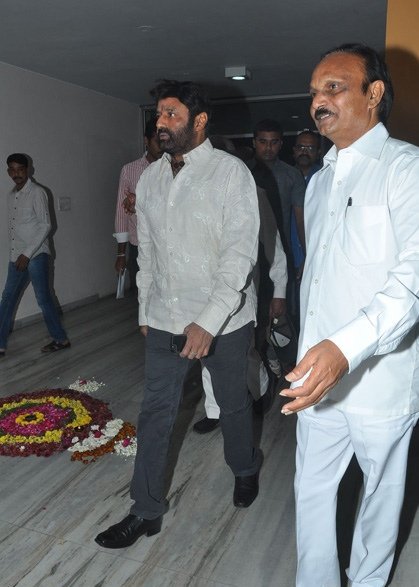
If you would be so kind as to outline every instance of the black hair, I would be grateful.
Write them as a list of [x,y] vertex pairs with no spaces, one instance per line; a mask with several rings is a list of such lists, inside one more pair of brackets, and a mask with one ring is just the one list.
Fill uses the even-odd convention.
[[196,116],[203,112],[208,115],[208,120],[210,119],[211,109],[209,99],[203,88],[199,85],[189,81],[180,81],[163,79],[159,82],[155,88],[151,90],[151,94],[154,98],[156,103],[165,98],[176,98],[189,109],[190,120],[194,120]]
[[390,113],[394,97],[394,92],[392,82],[386,64],[377,51],[364,44],[356,43],[347,43],[339,46],[326,52],[322,57],[322,59],[333,53],[347,53],[355,55],[362,59],[365,67],[366,77],[362,85],[362,91],[366,95],[369,85],[378,80],[383,81],[385,90],[381,101],[378,107],[379,120],[385,124]]
[[282,127],[278,121],[271,119],[265,119],[258,122],[254,129],[254,136],[256,139],[258,132],[275,132],[279,134],[282,139],[283,135],[283,131]]
[[155,135],[157,131],[156,126],[156,118],[152,117],[146,124],[145,126],[144,135],[146,138],[150,140]]
[[21,153],[15,153],[8,156],[6,162],[8,167],[12,162],[22,165],[27,168],[29,167],[29,161],[27,156]]
[[301,135],[306,135],[310,136],[315,137],[318,143],[320,142],[320,137],[318,133],[310,129],[302,129],[304,130],[297,132],[296,142]]

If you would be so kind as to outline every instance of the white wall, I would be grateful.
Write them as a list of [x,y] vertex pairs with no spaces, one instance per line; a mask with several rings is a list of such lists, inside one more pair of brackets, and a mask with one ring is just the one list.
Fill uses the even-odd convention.
[[[142,140],[140,108],[136,105],[21,69],[0,62],[0,289],[5,283],[8,260],[8,244],[6,192],[14,186],[6,172],[6,155],[15,152],[27,153],[33,160],[36,180],[51,191],[58,226],[53,240],[56,252],[54,286],[59,303],[64,306],[95,295],[105,296],[115,290],[115,275],[113,267],[117,242],[112,237],[117,188],[120,170],[123,164],[138,157],[140,144]],[[20,319],[40,313],[30,286],[22,299],[16,318]],[[71,197],[71,211],[58,211],[59,197]]]

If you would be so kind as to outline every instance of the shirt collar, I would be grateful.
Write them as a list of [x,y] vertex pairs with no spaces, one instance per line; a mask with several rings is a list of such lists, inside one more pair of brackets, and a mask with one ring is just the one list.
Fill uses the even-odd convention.
[[[340,152],[356,152],[365,157],[379,159],[385,143],[389,137],[389,133],[383,124],[380,122],[353,143],[346,148],[339,151]],[[333,145],[324,158],[324,167],[335,164],[338,156],[338,152],[335,145]]]
[[[206,158],[210,156],[214,149],[208,137],[205,141],[187,153],[182,156],[185,162],[185,165],[201,161]],[[171,159],[171,155],[167,153],[164,153],[163,156],[170,164]]]
[[29,192],[31,187],[32,181],[29,177],[27,181],[25,184],[22,189],[18,191],[15,185],[11,191],[12,193],[16,194],[20,194],[24,193]]

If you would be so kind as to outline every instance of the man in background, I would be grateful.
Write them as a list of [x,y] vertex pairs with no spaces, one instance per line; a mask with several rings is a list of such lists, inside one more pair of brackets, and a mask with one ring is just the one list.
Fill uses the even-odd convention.
[[305,191],[305,183],[298,170],[278,158],[283,142],[283,133],[281,125],[276,120],[265,119],[255,125],[253,143],[255,154],[255,160],[249,165],[257,185],[265,189],[272,208],[275,214],[283,241],[284,248],[289,255],[291,248],[291,214],[295,215],[297,228],[300,241],[304,246],[304,218],[303,211]]
[[[161,153],[157,138],[155,117],[146,124],[144,135],[144,140],[146,152],[141,158],[124,165],[121,171],[118,192],[115,219],[115,231],[113,235],[117,241],[117,255],[115,265],[116,272],[120,273],[127,268],[129,272],[131,289],[135,288],[136,276],[138,269],[137,260],[138,252],[137,247],[138,243],[137,236],[137,218],[135,214],[135,190],[139,179],[144,170],[154,161],[161,157]],[[127,263],[127,251],[128,253],[128,266]]]
[[[293,149],[293,154],[296,168],[301,172],[307,185],[312,177],[321,167],[319,163],[320,151],[320,146],[319,135],[310,130],[306,129],[298,133]],[[291,237],[292,251],[296,277],[296,299],[297,311],[299,315],[299,300],[300,284],[304,267],[305,255],[304,249],[299,239],[296,224],[296,219],[292,215],[291,224]]]
[[311,178],[321,167],[319,163],[320,151],[320,143],[318,134],[310,130],[303,130],[297,135],[293,150],[293,154],[296,168],[300,170],[304,177],[306,184],[308,184]]
[[52,341],[41,349],[45,354],[69,348],[71,345],[63,328],[50,291],[49,276],[50,249],[48,242],[48,236],[51,230],[51,225],[48,207],[47,192],[29,178],[29,161],[26,155],[17,152],[7,158],[7,171],[15,186],[8,196],[8,216],[10,255],[7,278],[0,305],[0,357],[4,357],[6,353],[7,341],[16,307],[20,300],[21,295],[30,280],[32,284],[37,302],[41,310]]
[[[253,144],[255,152],[255,160],[249,166],[257,184],[265,190],[277,221],[288,263],[287,309],[297,323],[296,315],[298,306],[296,284],[296,273],[292,256],[291,235],[291,226],[292,216],[294,216],[299,240],[305,252],[304,219],[303,209],[306,186],[301,173],[294,167],[282,161],[278,158],[283,142],[283,133],[281,125],[276,120],[266,119],[257,123],[254,132]],[[264,291],[268,284],[261,283],[260,295],[264,296]]]

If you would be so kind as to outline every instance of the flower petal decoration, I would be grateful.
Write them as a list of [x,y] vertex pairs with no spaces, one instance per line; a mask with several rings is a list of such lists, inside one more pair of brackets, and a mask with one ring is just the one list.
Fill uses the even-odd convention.
[[109,420],[102,429],[95,425],[91,426],[89,435],[83,439],[77,437],[73,439],[73,444],[67,449],[72,453],[71,460],[78,460],[86,464],[97,459],[104,454],[113,452],[126,457],[135,456],[137,447],[136,434],[135,428],[131,423],[124,422],[120,419]]
[[93,393],[105,385],[103,382],[98,382],[95,378],[89,379],[84,379],[79,376],[76,381],[69,385],[69,389],[86,393]]
[[0,455],[9,456],[27,456],[31,455],[48,456],[56,452],[65,450],[72,445],[75,436],[81,441],[90,434],[91,425],[95,425],[101,430],[112,418],[112,414],[105,402],[91,397],[82,392],[66,389],[47,389],[35,392],[19,394],[0,399]]

